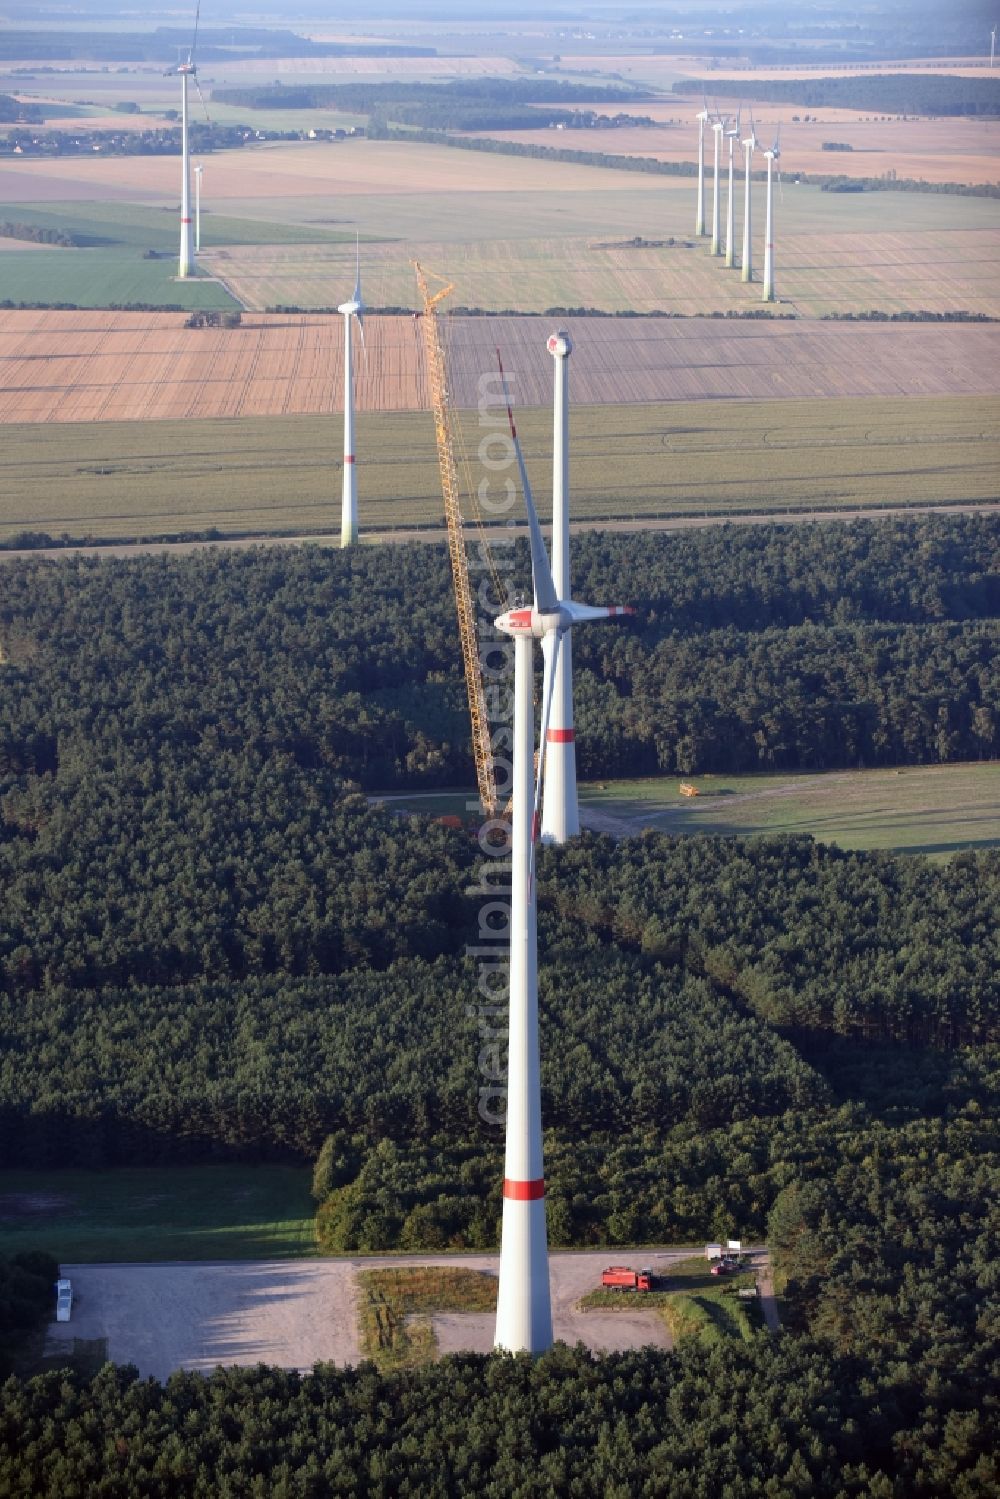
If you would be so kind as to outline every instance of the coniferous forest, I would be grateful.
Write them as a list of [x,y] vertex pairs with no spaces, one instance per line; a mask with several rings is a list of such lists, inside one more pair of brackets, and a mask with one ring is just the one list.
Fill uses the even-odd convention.
[[[557,1245],[688,1242],[729,1232],[768,1240],[787,1291],[787,1326],[778,1338],[602,1358],[560,1348],[535,1365],[461,1357],[403,1375],[323,1369],[308,1377],[268,1370],[174,1376],[164,1389],[124,1371],[8,1381],[0,1393],[0,1488],[18,1495],[764,1495],[989,1496],[1000,1486],[989,1435],[997,1414],[997,998],[1000,851],[964,852],[941,864],[913,855],[846,853],[804,837],[646,836],[619,842],[591,835],[539,858],[543,1092],[551,1241]],[[414,546],[335,553],[310,548],[0,563],[0,1164],[105,1166],[153,1162],[314,1160],[320,1241],[333,1251],[494,1246],[500,1208],[501,1134],[478,1117],[482,1038],[473,959],[482,853],[472,833],[369,804],[370,793],[473,783],[447,557],[442,547]],[[581,774],[588,776],[946,763],[1000,754],[1000,524],[968,516],[626,536],[590,533],[574,541],[574,590],[582,599],[633,603],[634,618],[581,633],[574,647]],[[24,1265],[0,1275],[0,1321],[31,1299]],[[513,589],[529,589],[526,554],[517,547]]]

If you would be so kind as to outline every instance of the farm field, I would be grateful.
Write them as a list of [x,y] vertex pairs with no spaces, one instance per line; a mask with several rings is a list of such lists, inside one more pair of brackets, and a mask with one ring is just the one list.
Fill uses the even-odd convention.
[[[758,65],[740,68],[727,62],[719,66],[725,68],[725,77],[751,80],[857,76],[863,74],[938,73],[956,76],[983,77],[988,71],[988,58],[960,57],[879,61],[873,64],[838,64],[834,62],[799,65]],[[669,90],[677,79],[687,77],[703,78],[710,67],[710,60],[704,56],[663,55],[659,56],[644,56],[632,53],[597,55],[562,55],[563,69],[616,75],[632,83]]]
[[5,1256],[34,1249],[45,1250],[63,1261],[111,1261],[220,1260],[302,1256],[315,1253],[312,1201],[309,1194],[310,1169],[301,1167],[236,1165],[63,1170],[0,1171],[0,1254]]
[[[350,287],[349,236],[389,240],[366,253],[366,292],[371,306],[415,306],[410,258],[459,277],[459,302],[499,310],[542,311],[554,305],[692,314],[757,309],[760,283],[747,285],[691,237],[695,184],[685,179],[395,142],[350,141],[266,146],[213,154],[205,169],[205,270],[218,274],[245,306],[329,306]],[[784,306],[800,315],[872,310],[974,311],[1000,316],[1000,204],[992,200],[906,193],[829,194],[789,180],[777,209],[777,285]],[[0,164],[0,201],[11,218],[50,212],[71,230],[77,203],[80,232],[101,237],[157,235],[171,248],[170,218],[177,216],[177,158],[53,159]],[[43,263],[49,299],[96,305],[109,298],[104,262],[50,253]],[[37,300],[39,275],[22,261],[4,261],[11,300]],[[151,285],[155,264],[142,271],[117,262],[133,287],[129,300],[177,301]],[[762,257],[763,187],[757,183],[755,256]],[[622,248],[637,236],[664,244]],[[139,210],[130,229],[129,206]]]
[[[574,408],[573,505],[577,520],[684,515],[711,517],[760,512],[995,501],[998,493],[994,400],[972,397],[724,403],[720,401]],[[40,444],[37,424],[8,425],[0,458],[0,538],[28,530],[102,538],[151,537],[216,529],[221,535],[327,532],[339,516],[340,425],[335,417],[304,415],[213,420],[53,423]],[[433,426],[428,412],[363,414],[357,423],[362,534],[443,522]],[[518,421],[541,514],[548,512],[551,476],[551,415],[545,408],[522,409]],[[474,455],[481,434],[476,415],[464,419],[466,445]]]
[[[879,178],[894,169],[899,177],[933,182],[994,183],[998,178],[997,154],[1000,149],[1000,123],[992,120],[868,118],[848,109],[820,109],[817,114],[806,106],[762,104],[755,107],[756,127],[761,144],[770,145],[780,122],[783,175],[789,184],[797,173]],[[560,132],[554,141],[577,150],[655,158],[662,161],[688,162],[697,159],[696,101],[681,100],[676,103],[635,106],[638,112],[664,123],[659,127],[589,129]],[[550,146],[554,143],[553,131],[543,128],[535,131],[489,132],[497,139]],[[734,118],[740,100],[721,98],[712,104]],[[824,140],[851,145],[849,152],[823,151]],[[708,132],[709,180],[714,145]],[[742,159],[738,148],[735,155],[737,173],[742,168]],[[801,120],[803,109],[812,116],[806,123]],[[728,170],[726,155],[723,176]]]
[[[410,257],[455,277],[459,304],[494,311],[544,312],[553,306],[619,312],[670,312],[684,316],[756,311],[761,303],[759,242],[754,283],[748,284],[683,230],[672,245],[639,247],[623,244],[618,228],[585,239],[561,234],[525,240],[479,239],[463,244],[457,255],[454,242],[415,240],[405,246],[373,245],[365,255],[366,294],[374,306],[417,307]],[[778,309],[804,317],[877,311],[975,312],[1000,317],[1000,230],[977,230],[819,233],[786,231],[775,248]],[[335,246],[311,246],[224,248],[205,260],[248,308],[329,306],[331,291],[352,269],[350,253]],[[675,235],[659,221],[662,204],[641,219],[645,239]]]
[[[618,781],[580,785],[581,816],[586,827],[622,837],[649,828],[672,834],[705,833],[722,834],[803,833],[847,849],[904,851],[944,858],[962,849],[1000,846],[1000,763],[985,763],[806,774],[781,773],[740,776],[690,776],[702,794],[693,799],[680,795],[678,777],[636,781]],[[392,797],[391,805],[427,815],[466,815],[467,791]]]
[[[179,230],[176,208],[100,202],[90,203],[76,201],[39,204],[0,203],[0,222],[12,221],[42,228],[60,230],[75,237],[81,248],[133,247],[140,250],[149,248],[176,253]],[[233,216],[202,208],[202,246],[331,242],[349,241],[353,250],[355,232]]]
[[[715,399],[1000,395],[1000,326],[682,319],[448,317],[445,328],[452,399],[457,406],[477,406],[482,376],[496,367],[496,348],[502,349],[519,407],[546,406],[551,395],[551,362],[544,343],[556,320],[574,337],[573,396],[582,406]],[[181,314],[0,309],[0,422],[145,420],[334,413],[343,408],[342,331],[339,319],[328,315],[246,314],[239,329],[187,329]],[[357,357],[356,400],[361,411],[425,410],[429,405],[421,327],[409,316],[369,316],[366,352]]]
[[105,308],[113,304],[129,303],[177,306],[186,309],[233,309],[240,304],[215,280],[205,277],[183,282],[176,280],[176,263],[174,259],[146,260],[136,250],[104,249],[50,249],[10,250],[2,256],[4,298],[25,303],[59,301],[83,307]]

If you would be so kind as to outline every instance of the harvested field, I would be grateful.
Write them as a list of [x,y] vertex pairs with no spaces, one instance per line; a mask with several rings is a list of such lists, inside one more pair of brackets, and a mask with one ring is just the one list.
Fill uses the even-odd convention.
[[[486,170],[480,155],[441,146],[347,139],[339,142],[268,143],[235,151],[213,153],[211,164],[211,200],[321,196],[334,205],[339,195],[421,195],[444,192],[548,192],[578,189],[593,192],[621,187],[620,175],[610,170],[553,162],[492,157]],[[30,160],[0,167],[0,200],[21,201],[13,186],[19,172],[36,183],[73,177],[89,185],[88,197],[94,202],[110,195],[106,189],[139,193],[146,201],[177,199],[180,173],[178,157],[110,157]],[[656,179],[648,179],[648,189],[657,189]],[[62,191],[52,197],[75,197]]]
[[[770,145],[780,121],[782,129],[782,168],[787,182],[797,173],[879,178],[894,169],[899,177],[931,182],[996,183],[999,177],[1000,123],[991,120],[866,118],[853,110],[819,109],[820,119],[800,120],[805,106],[767,104],[755,109],[759,140]],[[642,114],[664,122],[660,128],[588,129],[560,135],[559,140],[577,150],[655,158],[662,161],[691,162],[697,157],[697,126],[694,121],[695,104],[686,100],[668,105],[641,105]],[[496,138],[551,147],[553,131],[543,128],[536,131],[494,132]],[[824,140],[851,145],[851,152],[823,151]],[[734,117],[739,101],[720,99],[717,106]],[[709,174],[714,146],[709,133]],[[736,151],[737,170],[741,169],[740,152]]]
[[[988,58],[962,57],[956,58],[907,59],[870,63],[838,64],[834,61],[801,65],[759,65],[741,68],[727,61],[717,66],[725,68],[725,78],[745,78],[749,80],[848,77],[873,74],[938,73],[956,76],[981,77],[988,74]],[[609,55],[562,55],[562,65],[564,70],[616,74],[632,83],[643,83],[662,88],[670,88],[675,79],[687,77],[705,78],[712,67],[711,57],[672,55],[646,56],[635,53]]]
[[[650,319],[451,317],[445,323],[453,400],[460,406],[476,406],[481,375],[495,367],[495,348],[503,348],[520,406],[544,406],[550,398],[551,362],[544,344],[555,320],[566,326],[574,338],[573,399],[586,406],[719,399],[1000,395],[1000,326]],[[342,404],[342,345],[339,317],[256,313],[236,329],[186,329],[178,314],[35,311],[0,311],[0,423],[158,420],[338,412]],[[428,407],[421,327],[411,316],[370,317],[367,358],[358,358],[357,399],[362,412],[420,411]]]
[[[995,397],[929,398],[687,403],[589,407],[573,405],[573,513],[581,523],[611,517],[724,516],[749,513],[995,501],[1000,464]],[[215,529],[220,535],[323,532],[339,517],[340,423],[336,417],[304,415],[207,421],[54,423],[41,435],[38,424],[6,426],[0,465],[0,537],[31,530],[109,538],[173,535]],[[359,487],[362,533],[441,523],[443,503],[430,413],[363,414],[358,423]],[[551,476],[551,417],[548,409],[528,408],[518,418],[532,482],[542,515],[548,511]],[[475,412],[465,418],[465,442],[473,456],[482,435]]]
[[[763,251],[757,238],[755,281],[748,285],[690,238],[659,248],[617,248],[613,240],[548,239],[472,241],[457,255],[451,244],[418,242],[407,247],[426,266],[455,272],[457,299],[463,306],[541,314],[551,307],[583,307],[612,312],[667,312],[683,316],[756,310],[760,304],[759,262]],[[900,233],[788,234],[775,241],[777,292],[784,309],[803,317],[875,311],[971,311],[1000,317],[1000,231],[904,232]],[[349,252],[333,246],[248,247],[223,250],[203,260],[248,308],[329,306],[351,272]],[[416,307],[416,290],[409,262],[395,246],[373,246],[366,254],[366,293],[373,305]],[[666,234],[651,214],[645,221],[646,230]]]

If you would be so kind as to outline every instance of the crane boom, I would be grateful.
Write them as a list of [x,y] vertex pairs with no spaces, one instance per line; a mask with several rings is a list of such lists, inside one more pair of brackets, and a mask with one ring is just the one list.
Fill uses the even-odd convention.
[[447,526],[450,557],[471,724],[473,753],[480,799],[489,817],[497,816],[498,802],[493,754],[478,643],[461,508],[461,497],[444,356],[436,307],[454,290],[449,282],[432,294],[423,267],[413,262],[423,305],[423,330],[441,482]]

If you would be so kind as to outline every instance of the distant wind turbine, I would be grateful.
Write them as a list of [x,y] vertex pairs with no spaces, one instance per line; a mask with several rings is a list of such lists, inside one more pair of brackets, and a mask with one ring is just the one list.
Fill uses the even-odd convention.
[[996,44],[997,32],[997,27],[995,24],[990,33],[990,68],[993,69],[994,65]]
[[354,431],[353,344],[352,334],[353,319],[357,319],[358,327],[364,350],[364,306],[361,287],[360,248],[358,240],[356,267],[356,283],[352,299],[339,306],[338,310],[344,317],[345,336],[344,357],[344,439],[341,547],[345,548],[357,544],[358,538],[357,483],[356,474]]
[[726,129],[725,136],[729,144],[728,173],[728,186],[725,264],[727,268],[732,268],[734,263],[734,146],[740,135],[740,112],[738,111],[735,125]]
[[714,156],[711,251],[712,256],[717,256],[721,253],[720,244],[720,173],[721,141],[726,128],[726,123],[723,117],[717,114],[712,124],[714,139]]
[[[780,159],[780,122],[772,148],[763,152],[768,164],[767,177],[765,251],[764,274],[762,301],[775,302],[773,226],[773,183],[772,178],[774,165]],[[778,168],[778,178],[780,187],[780,168]]]
[[751,114],[750,136],[740,142],[744,152],[745,168],[744,218],[743,233],[742,265],[741,278],[743,282],[752,282],[752,200],[751,181],[753,152],[758,145],[752,113]]
[[699,123],[697,204],[695,232],[697,236],[705,236],[705,126],[709,118],[707,103],[705,107],[696,117]]
[[178,279],[187,279],[195,274],[195,246],[192,232],[191,205],[190,121],[189,116],[189,79],[193,79],[207,117],[208,113],[197,77],[197,66],[195,60],[200,14],[201,0],[197,0],[193,37],[186,63],[179,64],[177,70],[182,82],[182,105],[181,118],[182,140],[182,193]]

